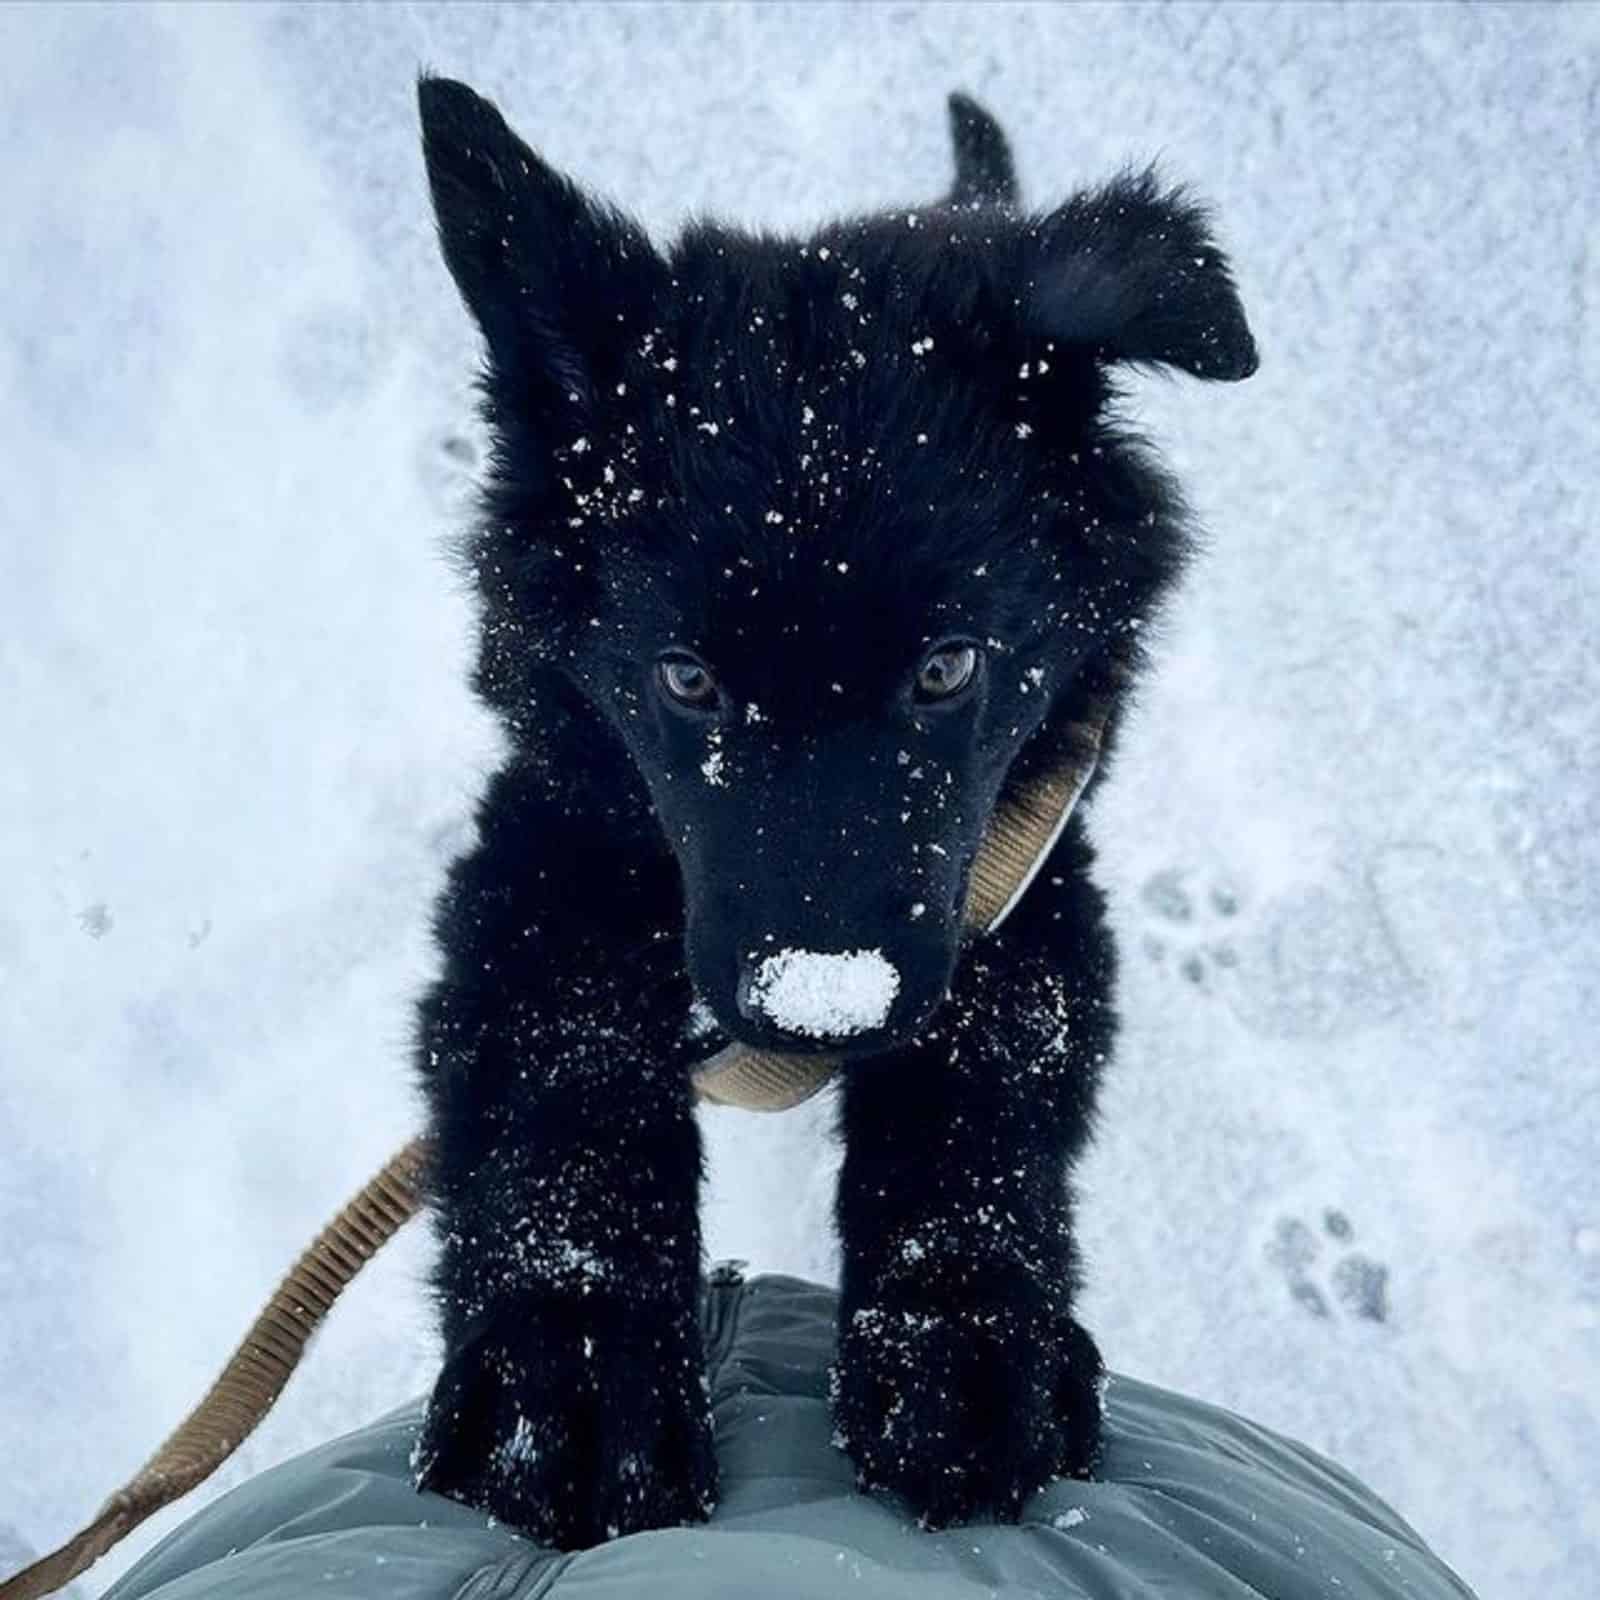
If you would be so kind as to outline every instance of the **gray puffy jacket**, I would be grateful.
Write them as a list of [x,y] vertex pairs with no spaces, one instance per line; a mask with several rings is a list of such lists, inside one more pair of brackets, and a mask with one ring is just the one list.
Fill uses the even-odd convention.
[[705,1295],[704,1325],[722,1481],[721,1502],[709,1525],[641,1534],[575,1554],[551,1553],[457,1503],[411,1489],[407,1459],[422,1410],[419,1402],[256,1477],[176,1530],[107,1593],[106,1600],[644,1600],[809,1600],[857,1594],[868,1600],[1325,1600],[1472,1600],[1471,1594],[1400,1517],[1341,1469],[1306,1449],[1224,1411],[1129,1379],[1113,1378],[1107,1392],[1107,1447],[1098,1482],[1056,1482],[1029,1501],[1021,1524],[922,1532],[890,1504],[855,1493],[850,1463],[831,1443],[825,1388],[836,1300],[830,1291],[792,1279],[715,1273]]

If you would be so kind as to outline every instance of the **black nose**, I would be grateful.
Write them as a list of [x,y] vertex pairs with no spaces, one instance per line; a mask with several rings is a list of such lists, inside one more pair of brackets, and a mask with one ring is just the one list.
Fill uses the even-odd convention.
[[819,1043],[850,1043],[881,1032],[887,1024],[903,987],[900,972],[881,950],[822,951],[790,948],[753,954],[743,963],[734,998],[742,1016],[765,1031]]

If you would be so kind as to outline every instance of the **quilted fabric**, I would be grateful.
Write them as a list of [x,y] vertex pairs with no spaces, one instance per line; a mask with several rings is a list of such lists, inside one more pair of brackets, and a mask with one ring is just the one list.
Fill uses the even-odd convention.
[[721,1502],[709,1525],[642,1534],[572,1555],[544,1550],[474,1510],[411,1489],[406,1471],[421,1401],[265,1473],[222,1498],[173,1533],[107,1593],[106,1600],[474,1600],[751,1600],[810,1600],[856,1593],[877,1600],[1312,1600],[1472,1600],[1471,1594],[1397,1514],[1341,1469],[1307,1449],[1220,1409],[1128,1378],[1113,1378],[1107,1392],[1107,1449],[1098,1481],[1054,1483],[1031,1500],[1020,1524],[923,1532],[893,1504],[856,1493],[849,1461],[831,1444],[826,1392],[836,1302],[831,1291],[796,1280],[715,1272],[702,1303],[723,1487]]

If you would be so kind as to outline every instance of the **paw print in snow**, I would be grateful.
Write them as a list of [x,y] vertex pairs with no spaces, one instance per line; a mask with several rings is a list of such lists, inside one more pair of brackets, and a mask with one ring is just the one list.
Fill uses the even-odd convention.
[[474,439],[454,429],[444,428],[426,434],[419,447],[416,459],[418,475],[424,492],[436,513],[445,519],[453,521],[464,515],[470,505],[482,452]]
[[1355,1231],[1345,1212],[1331,1208],[1323,1213],[1321,1232],[1297,1217],[1281,1217],[1265,1250],[1269,1261],[1283,1276],[1296,1303],[1318,1319],[1332,1319],[1336,1307],[1347,1316],[1383,1324],[1389,1320],[1388,1267],[1352,1249]]
[[283,379],[308,413],[321,416],[342,405],[359,400],[372,388],[389,355],[389,343],[384,330],[357,305],[330,304],[313,307],[288,326],[281,341],[280,360]]
[[1169,964],[1190,983],[1205,988],[1214,969],[1231,969],[1239,964],[1232,924],[1240,909],[1240,897],[1229,885],[1215,882],[1199,887],[1182,869],[1170,868],[1157,872],[1144,882],[1138,894],[1147,925],[1142,947],[1153,962],[1164,966]]
[[1227,883],[1170,867],[1149,877],[1138,891],[1146,954],[1157,964],[1170,967],[1201,991],[1220,994],[1243,1027],[1269,1037],[1328,1037],[1379,1024],[1409,1001],[1416,987],[1397,953],[1369,886],[1353,868],[1333,868],[1328,882],[1304,881],[1247,906],[1242,895]]

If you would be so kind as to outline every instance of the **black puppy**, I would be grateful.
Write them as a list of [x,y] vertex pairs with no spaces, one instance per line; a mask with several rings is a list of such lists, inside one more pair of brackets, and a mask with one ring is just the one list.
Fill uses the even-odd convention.
[[476,689],[505,723],[511,752],[481,801],[477,847],[455,865],[436,917],[445,970],[420,1006],[419,1057],[436,1149],[432,1185],[446,1359],[417,1449],[416,1479],[564,1547],[707,1515],[717,1489],[696,1311],[701,1163],[689,1069],[728,1041],[847,1058],[840,1099],[842,1304],[834,1415],[863,1485],[897,1490],[929,1524],[1016,1512],[1052,1474],[1088,1471],[1098,1446],[1101,1361],[1070,1309],[1076,1281],[1068,1183],[1113,1037],[1114,952],[1077,815],[1002,931],[963,950],[961,916],[972,858],[999,797],[1054,760],[1093,707],[1118,703],[1145,624],[1178,574],[1188,546],[1178,493],[1111,414],[1117,366],[1158,363],[1217,380],[1248,376],[1257,357],[1226,263],[1194,203],[1133,175],[1039,215],[1020,215],[1005,138],[971,101],[952,98],[958,179],[945,203],[830,225],[803,242],[696,223],[667,251],[544,165],[488,103],[457,82],[424,77],[420,98],[426,160],[444,258],[486,342],[482,408],[494,443],[478,522],[465,551],[482,605]]

